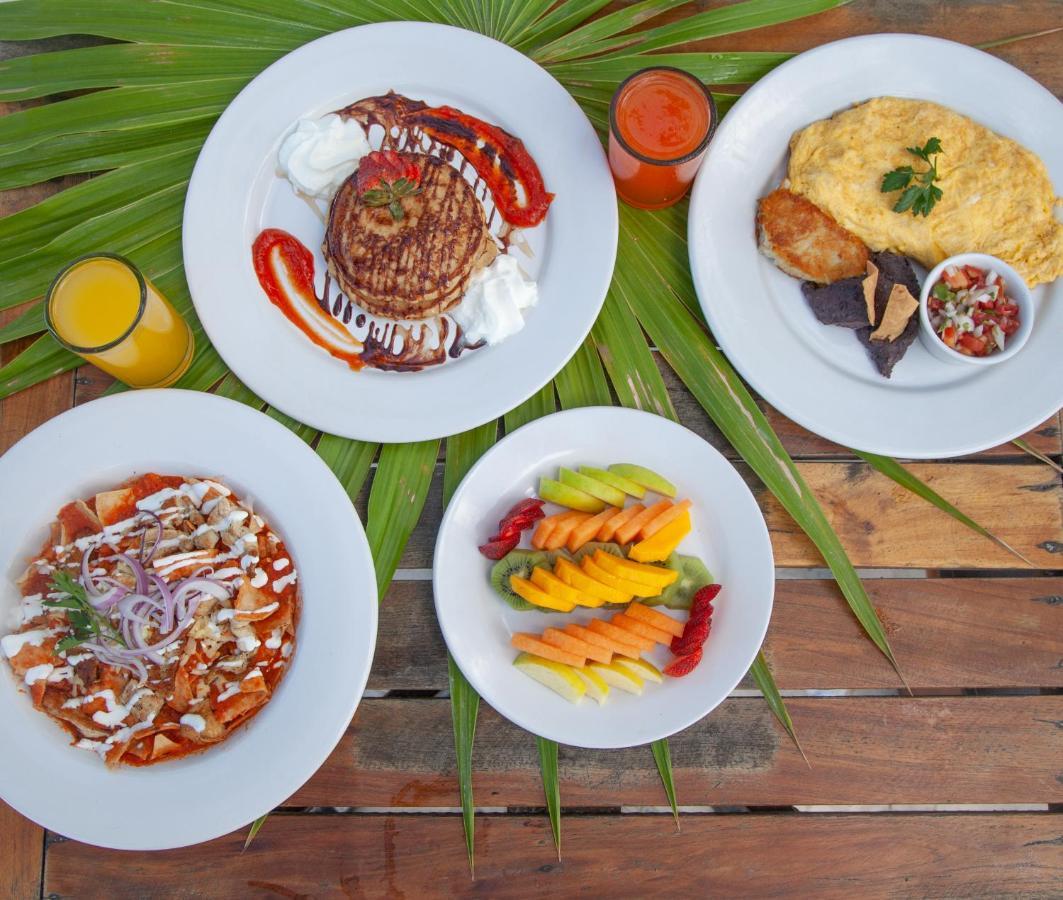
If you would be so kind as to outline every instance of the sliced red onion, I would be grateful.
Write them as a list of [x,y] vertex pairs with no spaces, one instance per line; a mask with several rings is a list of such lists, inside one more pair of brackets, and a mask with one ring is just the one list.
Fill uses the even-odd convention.
[[115,555],[128,565],[133,572],[136,579],[136,589],[138,593],[145,594],[149,593],[149,586],[146,572],[141,564],[124,553],[119,553]]
[[147,565],[153,557],[161,541],[164,528],[161,518],[154,511],[144,511],[143,514],[155,520],[156,526],[158,530],[154,541],[149,551],[145,552],[145,546],[147,530],[152,526],[146,526],[144,531],[141,536],[141,544],[138,556],[142,564]]

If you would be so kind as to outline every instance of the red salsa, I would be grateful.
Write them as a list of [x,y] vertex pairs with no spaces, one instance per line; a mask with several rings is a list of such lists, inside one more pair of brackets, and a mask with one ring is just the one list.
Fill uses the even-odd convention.
[[1008,295],[1007,287],[1002,276],[994,270],[968,265],[947,266],[939,281],[935,284],[927,301],[927,310],[932,327],[944,344],[954,350],[968,356],[985,357],[1004,350],[1008,340],[1020,328],[1019,307]]

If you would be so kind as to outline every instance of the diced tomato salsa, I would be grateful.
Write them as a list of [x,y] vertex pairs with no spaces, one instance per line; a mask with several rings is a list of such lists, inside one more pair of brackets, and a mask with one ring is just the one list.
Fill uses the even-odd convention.
[[927,301],[927,310],[932,327],[946,346],[968,356],[985,357],[1004,350],[1008,340],[1020,327],[1019,307],[1008,295],[1004,279],[994,270],[967,265],[947,266],[939,281],[935,284]]

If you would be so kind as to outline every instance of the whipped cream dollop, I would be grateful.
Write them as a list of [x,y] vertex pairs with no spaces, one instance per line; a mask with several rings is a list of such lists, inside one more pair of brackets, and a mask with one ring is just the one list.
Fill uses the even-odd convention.
[[472,277],[464,299],[450,314],[463,331],[469,344],[484,341],[488,344],[496,344],[522,329],[525,323],[522,311],[536,305],[539,298],[536,282],[525,279],[515,258],[507,254],[499,254],[490,265]]
[[310,197],[329,199],[346,179],[355,171],[361,158],[371,151],[365,130],[356,120],[341,118],[338,114],[330,113],[317,119],[305,118],[299,120],[284,138],[278,152],[278,163],[282,172],[296,190]]

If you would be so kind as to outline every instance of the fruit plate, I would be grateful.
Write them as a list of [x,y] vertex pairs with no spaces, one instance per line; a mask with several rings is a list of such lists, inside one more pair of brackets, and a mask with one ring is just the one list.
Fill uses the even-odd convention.
[[[350,28],[311,42],[279,59],[246,86],[223,113],[204,145],[190,181],[182,229],[185,269],[195,309],[214,347],[242,382],[274,407],[315,428],[349,438],[407,443],[457,433],[503,415],[550,381],[580,346],[599,312],[611,279],[616,251],[619,218],[614,187],[599,137],[576,102],[552,76],[521,53],[487,37],[437,23],[393,22]],[[538,306],[528,311],[524,328],[506,340],[419,372],[383,371],[367,367],[357,373],[309,342],[264,295],[253,268],[251,246],[263,228],[285,229],[313,250],[319,290],[326,270],[319,249],[325,224],[277,172],[277,150],[288,129],[300,118],[318,116],[391,89],[432,104],[448,104],[490,121],[519,137],[537,162],[548,189],[556,195],[544,223],[521,233],[534,254],[526,269],[539,286]]]
[[95,754],[69,746],[69,736],[29,701],[5,660],[0,660],[0,798],[33,821],[68,838],[108,848],[138,850],[169,849],[209,840],[245,825],[285,801],[317,770],[345,732],[366,684],[375,646],[377,619],[376,582],[368,541],[346,492],[323,461],[292,432],[265,415],[233,401],[203,393],[169,389],[136,391],[96,400],[52,419],[19,441],[0,460],[0,634],[6,634],[19,595],[14,581],[47,534],[47,526],[63,504],[147,472],[217,476],[255,505],[282,536],[298,570],[302,604],[291,668],[262,712],[220,744],[195,755],[143,768],[108,769]]
[[[773,602],[774,562],[766,525],[752,494],[732,465],[716,450],[685,427],[649,413],[609,407],[592,407],[557,413],[524,426],[497,444],[477,462],[457,489],[443,519],[436,544],[433,575],[436,610],[447,646],[470,683],[495,710],[526,730],[564,744],[592,748],[613,748],[640,745],[674,734],[705,716],[729,694],[750,668],[766,632]],[[567,613],[513,610],[494,592],[488,579],[492,563],[477,551],[509,508],[522,498],[534,496],[540,477],[552,477],[559,467],[599,466],[622,462],[638,463],[675,482],[681,496],[693,500],[693,527],[678,552],[700,557],[724,587],[716,601],[712,629],[701,664],[688,676],[648,685],[640,697],[614,689],[602,707],[586,696],[577,704],[570,703],[512,666],[518,652],[509,645],[513,632],[535,632],[602,617],[603,610],[580,609]],[[645,657],[661,668],[672,656],[660,646]]]

